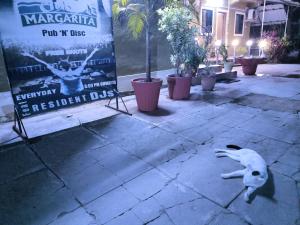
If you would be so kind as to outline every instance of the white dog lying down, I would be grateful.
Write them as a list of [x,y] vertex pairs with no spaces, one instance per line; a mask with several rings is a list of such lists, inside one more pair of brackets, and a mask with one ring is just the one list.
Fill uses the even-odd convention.
[[236,149],[238,150],[216,149],[215,152],[217,157],[221,157],[226,156],[240,162],[246,169],[236,171],[229,173],[224,173],[220,176],[225,179],[228,178],[243,176],[243,181],[244,185],[248,188],[244,195],[245,201],[249,201],[250,195],[258,188],[263,186],[266,182],[268,178],[267,166],[265,161],[258,153],[253,150],[249,149],[244,149],[234,145],[227,145],[227,147]]

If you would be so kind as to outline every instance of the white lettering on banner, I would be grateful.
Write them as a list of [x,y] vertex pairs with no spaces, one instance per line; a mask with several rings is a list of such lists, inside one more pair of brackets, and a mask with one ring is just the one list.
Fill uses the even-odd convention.
[[27,26],[43,24],[55,24],[53,23],[62,24],[75,24],[88,26],[97,27],[97,18],[94,16],[87,16],[82,14],[68,13],[38,13],[30,14],[32,13],[28,13],[26,14],[21,14],[21,18],[22,20],[23,26]]
[[86,89],[97,87],[101,87],[105,86],[116,85],[117,83],[115,80],[113,81],[106,81],[94,83],[86,84],[84,86],[85,90]]
[[56,93],[56,89],[52,89],[50,90],[51,89],[47,90],[40,91],[29,93],[16,95],[17,102],[18,101],[20,101],[28,99],[35,98],[39,97],[44,96],[52,95]]
[[91,92],[90,94],[91,100],[103,99],[109,97],[114,97],[114,91],[112,90],[107,91],[103,90],[101,94],[101,92]]
[[80,95],[82,96],[77,96],[65,98],[60,99],[47,102],[42,102],[39,104],[33,104],[31,107],[31,108],[33,112],[46,111],[50,109],[51,109],[63,106],[72,105],[78,103],[86,102],[86,100],[87,100],[85,95]]
[[69,55],[86,54],[87,54],[88,50],[87,52],[87,49],[68,49],[67,51],[66,49],[66,54]]
[[49,51],[45,51],[45,55],[48,56],[55,56],[64,55],[64,53],[65,55],[64,50],[47,50]]

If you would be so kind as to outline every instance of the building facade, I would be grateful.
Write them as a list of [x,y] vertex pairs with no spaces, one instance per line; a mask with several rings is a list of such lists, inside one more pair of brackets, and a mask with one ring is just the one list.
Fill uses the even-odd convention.
[[247,53],[246,44],[250,37],[250,28],[251,24],[254,14],[253,8],[257,7],[262,2],[257,0],[200,0],[200,22],[201,26],[205,28],[211,32],[215,41],[219,40],[227,46],[230,55],[234,54],[233,53],[233,47],[232,42],[239,43],[236,47],[236,54],[239,55]]

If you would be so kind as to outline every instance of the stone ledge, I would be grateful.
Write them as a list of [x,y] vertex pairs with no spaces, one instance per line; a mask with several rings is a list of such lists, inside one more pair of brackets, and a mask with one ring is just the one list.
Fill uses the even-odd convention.
[[233,71],[229,72],[220,72],[215,74],[217,75],[215,75],[217,79],[217,81],[220,80],[224,80],[233,79],[237,78],[237,71]]

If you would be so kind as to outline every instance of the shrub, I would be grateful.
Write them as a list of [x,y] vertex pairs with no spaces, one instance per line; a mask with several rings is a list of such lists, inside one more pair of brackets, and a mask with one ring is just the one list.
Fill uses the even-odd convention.
[[196,55],[197,51],[195,48],[196,47],[196,43],[195,39],[197,31],[195,27],[190,25],[193,19],[193,16],[189,10],[185,8],[177,6],[170,6],[163,9],[157,10],[160,17],[158,24],[159,26],[159,30],[167,34],[167,40],[171,47],[171,55],[170,59],[172,64],[176,67],[177,71],[177,75],[181,75],[184,71],[183,69],[189,61],[193,64],[197,63]]
[[264,32],[262,36],[262,38],[266,40],[268,43],[268,49],[266,49],[266,52],[268,56],[268,60],[275,63],[279,62],[287,55],[289,46],[290,46],[290,42],[285,38],[281,38],[279,37],[277,32],[275,31],[271,31],[267,32]]

